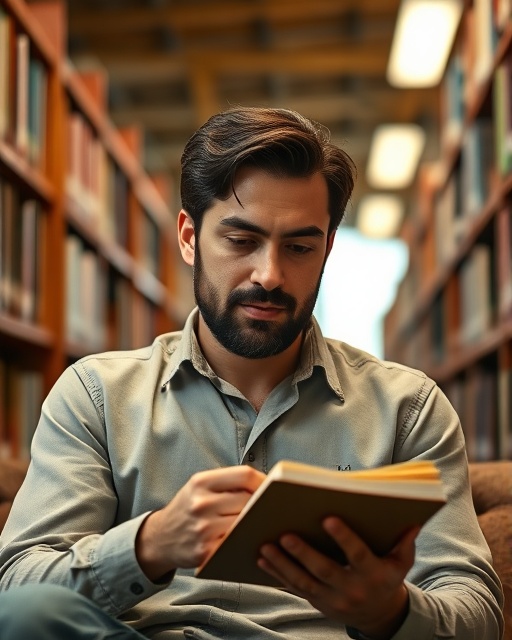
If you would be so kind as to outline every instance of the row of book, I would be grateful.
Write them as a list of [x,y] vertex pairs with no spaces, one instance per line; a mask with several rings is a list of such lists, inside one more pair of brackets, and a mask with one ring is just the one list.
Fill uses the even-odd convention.
[[459,416],[465,434],[468,456],[472,460],[512,459],[512,370],[509,366],[500,368],[494,357],[479,363],[445,385],[444,390]]
[[493,250],[492,245],[477,243],[460,266],[460,302],[458,306],[460,310],[460,330],[459,339],[461,344],[465,345],[477,342],[489,331],[495,319],[496,299],[496,278],[493,261]]
[[66,334],[69,342],[80,346],[80,352],[93,352],[109,349],[128,349],[147,345],[151,343],[155,335],[156,307],[136,290],[131,282],[112,268],[90,247],[86,245],[78,235],[71,233],[66,237],[66,272],[67,276],[66,299]]
[[510,131],[510,118],[506,113],[510,103],[510,53],[506,54],[503,60],[494,68],[496,55],[501,36],[510,28],[510,0],[497,0],[493,2],[486,0],[474,0],[473,6],[466,9],[462,22],[461,32],[447,66],[442,88],[442,116],[441,139],[445,150],[459,143],[460,137],[463,133],[464,121],[468,113],[474,106],[475,98],[481,92],[482,86],[491,79],[495,95],[496,111],[494,115],[496,123],[496,136],[497,146],[501,153],[501,133]]
[[[458,414],[464,431],[469,458],[473,460],[512,459],[512,366],[510,356],[507,362],[501,364],[495,351],[489,356],[471,365],[456,375],[450,375],[439,383]],[[437,353],[445,350],[449,337],[445,335],[436,335],[443,323],[439,318],[442,308],[436,299],[432,312],[416,330],[413,339],[401,343],[402,351],[392,354],[412,366],[424,368],[435,373],[435,365],[445,363],[446,353]],[[425,353],[428,349],[431,357],[430,367],[426,366]],[[511,345],[506,347],[511,352]]]
[[110,342],[110,348],[123,350],[147,346],[153,342],[156,334],[156,307],[142,295],[134,289],[131,283],[114,272],[110,270],[109,285],[109,325],[112,331],[112,338]]
[[493,98],[495,118],[495,134],[496,166],[500,174],[504,176],[512,169],[512,53],[509,52],[497,68],[494,76],[493,93]]
[[16,147],[18,153],[27,159],[32,165],[43,168],[44,163],[46,130],[48,71],[27,35],[18,29],[12,17],[0,6],[0,137]]
[[44,215],[41,202],[32,198],[27,198],[18,187],[0,176],[0,312],[14,316],[28,322],[35,322],[39,318],[40,277],[45,234]]
[[42,405],[44,398],[44,382],[43,375],[40,371],[20,368],[16,363],[0,359],[0,457],[17,457],[28,458],[30,454],[30,447],[33,435],[39,420]]
[[84,245],[82,241],[77,235],[69,234],[66,239],[66,275],[67,279],[66,294],[66,301],[67,337],[70,342],[81,343],[89,350],[96,351],[105,348],[107,320],[107,291],[106,268],[96,252]]
[[459,245],[466,237],[474,218],[480,214],[489,197],[491,178],[495,166],[493,121],[488,117],[477,118],[463,133],[460,156],[444,185],[436,195],[434,220],[436,240],[436,261],[441,267],[450,262]]
[[508,0],[475,0],[464,4],[461,24],[448,63],[441,90],[440,155],[436,161],[423,163],[418,172],[413,208],[400,233],[410,250],[410,265],[385,322],[386,357],[426,371],[446,392],[462,420],[470,460],[483,460],[512,457],[512,342],[510,336],[512,313],[512,79],[512,2]]
[[68,114],[67,133],[67,170],[66,185],[68,197],[73,201],[74,207],[83,217],[84,221],[95,226],[103,237],[116,242],[123,247],[127,248],[129,215],[128,204],[128,180],[106,150],[102,142],[95,134],[93,128],[82,113],[73,110]]
[[[508,302],[508,314],[510,312],[512,297],[511,275],[506,286],[504,281],[500,290],[500,279],[496,269],[496,260],[493,245],[482,242],[477,243],[461,263],[460,268],[452,275],[447,284],[433,300],[429,313],[416,328],[414,340],[402,340],[400,356],[395,353],[394,357],[420,368],[425,366],[423,353],[430,354],[431,364],[435,365],[445,360],[448,355],[467,346],[477,344],[497,322],[500,304],[505,310],[505,295]],[[411,276],[404,280],[399,289],[393,313],[398,318],[406,318],[410,309],[410,302],[415,295],[413,286],[415,279]]]

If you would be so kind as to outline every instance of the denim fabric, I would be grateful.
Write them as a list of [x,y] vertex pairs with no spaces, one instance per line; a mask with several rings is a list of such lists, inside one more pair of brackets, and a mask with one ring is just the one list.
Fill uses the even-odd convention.
[[217,377],[203,357],[194,334],[196,311],[192,312],[183,331],[159,336],[150,347],[134,351],[105,353],[84,358],[65,371],[45,401],[32,447],[32,463],[0,540],[0,589],[9,589],[20,584],[46,582],[65,585],[93,600],[104,610],[154,638],[232,638],[238,640],[315,640],[347,637],[344,626],[328,620],[304,600],[282,591],[249,585],[198,580],[190,570],[178,571],[169,585],[154,584],[147,579],[137,563],[134,548],[137,531],[148,513],[165,505],[196,471],[244,463],[266,472],[282,458],[348,471],[415,459],[435,459],[448,490],[448,504],[431,519],[417,538],[417,560],[408,577],[410,613],[394,640],[449,638],[460,640],[497,640],[501,626],[501,590],[473,509],[468,480],[464,440],[457,415],[437,385],[421,372],[379,359],[343,343],[323,338],[314,318],[306,334],[298,370],[274,389],[258,413],[235,387]]
[[90,600],[72,590],[59,586],[48,584],[25,585],[0,594],[0,627],[2,640],[143,640],[144,636],[125,624],[110,616]]

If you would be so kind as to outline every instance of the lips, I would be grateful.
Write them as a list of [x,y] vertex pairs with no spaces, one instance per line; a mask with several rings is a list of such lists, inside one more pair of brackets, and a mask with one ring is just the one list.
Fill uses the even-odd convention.
[[293,314],[297,306],[297,302],[291,295],[286,293],[279,289],[268,291],[262,288],[255,287],[250,290],[235,289],[229,293],[226,308],[233,310],[238,306],[248,309],[257,310],[262,313],[272,313],[277,314],[284,311]]
[[271,311],[281,311],[285,310],[285,307],[281,307],[273,305],[265,305],[258,303],[242,303],[241,306],[248,307],[250,307],[262,310]]
[[264,320],[274,319],[281,314],[285,310],[283,307],[279,307],[268,305],[244,303],[240,305],[249,316],[255,319],[259,319]]

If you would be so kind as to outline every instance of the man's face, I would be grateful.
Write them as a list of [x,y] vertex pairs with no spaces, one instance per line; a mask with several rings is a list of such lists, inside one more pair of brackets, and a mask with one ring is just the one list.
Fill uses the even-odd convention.
[[257,169],[247,168],[240,171],[235,182],[235,188],[239,201],[232,195],[225,201],[217,201],[205,212],[199,238],[194,238],[194,292],[202,318],[213,336],[228,351],[247,358],[265,358],[282,352],[299,339],[313,312],[327,253],[329,220],[327,186],[324,178],[319,174],[306,178],[277,178]]

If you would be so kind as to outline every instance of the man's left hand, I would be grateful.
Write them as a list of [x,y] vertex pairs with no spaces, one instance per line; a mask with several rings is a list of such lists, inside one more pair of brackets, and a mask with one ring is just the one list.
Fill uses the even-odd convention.
[[415,556],[415,540],[420,528],[412,529],[406,533],[392,551],[385,557],[377,557],[362,540],[338,518],[331,517],[324,520],[324,528],[344,552],[348,564],[341,565],[312,548],[296,535],[286,534],[279,540],[280,546],[266,543],[261,550],[262,556],[258,562],[259,567],[280,581],[287,590],[307,600],[329,618],[335,619],[373,639],[387,640],[399,629],[408,612],[408,592],[404,582],[405,576],[413,565]]

